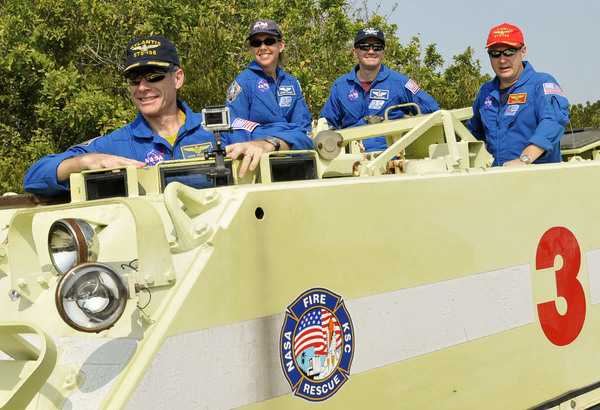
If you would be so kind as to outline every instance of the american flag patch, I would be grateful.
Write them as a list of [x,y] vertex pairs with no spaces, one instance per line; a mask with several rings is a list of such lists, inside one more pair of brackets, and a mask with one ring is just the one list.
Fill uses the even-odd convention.
[[240,118],[236,118],[233,122],[232,125],[232,129],[243,129],[247,131],[251,132],[260,124],[255,122]]
[[555,83],[545,83],[543,84],[544,92],[546,95],[550,94],[554,94],[559,95],[563,97],[565,97],[563,91],[559,85]]
[[412,92],[414,94],[415,94],[419,91],[420,87],[411,79],[405,84],[405,88],[406,88]]

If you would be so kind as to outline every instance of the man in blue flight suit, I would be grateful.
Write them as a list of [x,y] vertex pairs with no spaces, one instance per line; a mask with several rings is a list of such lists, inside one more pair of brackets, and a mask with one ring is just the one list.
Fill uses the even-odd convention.
[[515,26],[506,23],[491,29],[486,46],[492,67],[496,75],[494,79],[481,87],[473,106],[474,115],[467,123],[469,129],[477,139],[485,141],[489,152],[494,158],[494,166],[523,165],[533,163],[561,162],[560,141],[564,133],[564,126],[569,123],[568,114],[569,103],[561,88],[553,77],[547,74],[536,72],[529,62],[523,61],[526,53],[526,48],[521,30]]
[[[177,99],[177,92],[184,82],[184,74],[174,45],[162,36],[151,36],[132,41],[128,44],[126,52],[126,67],[123,73],[129,84],[130,97],[139,110],[137,118],[131,123],[111,133],[72,147],[63,153],[44,157],[30,167],[24,178],[24,189],[29,192],[44,195],[56,195],[69,189],[69,178],[71,173],[77,173],[86,170],[132,165],[138,168],[154,165],[165,160],[204,157],[203,151],[209,150],[215,147],[215,139],[213,134],[204,130],[201,124],[203,119],[202,114],[193,112],[186,104]],[[245,170],[249,164],[242,164],[241,169]],[[227,145],[227,140],[223,137],[223,143]]]
[[30,167],[24,178],[24,187],[27,192],[45,195],[55,195],[69,189],[69,174],[91,169],[97,169],[129,165],[139,168],[165,160],[189,158],[200,156],[202,151],[215,147],[214,135],[201,128],[202,115],[194,112],[176,96],[177,91],[184,83],[184,73],[180,66],[179,57],[173,44],[162,36],[153,36],[131,41],[127,47],[126,67],[123,73],[128,80],[131,99],[140,111],[135,121],[111,133],[72,147],[63,153],[44,157]]
[[[351,72],[336,79],[331,89],[329,97],[322,110],[321,117],[326,119],[329,125],[337,129],[365,125],[365,117],[375,115],[382,117],[389,106],[407,103],[417,103],[423,113],[430,113],[441,109],[436,101],[419,87],[413,80],[402,74],[389,69],[381,63],[386,52],[384,35],[381,30],[369,27],[360,29],[355,38],[353,53],[358,60],[358,64]],[[385,137],[377,137],[362,141],[366,151],[381,151],[387,148]],[[416,114],[414,106],[390,111],[388,118],[393,119],[400,118],[409,113]]]

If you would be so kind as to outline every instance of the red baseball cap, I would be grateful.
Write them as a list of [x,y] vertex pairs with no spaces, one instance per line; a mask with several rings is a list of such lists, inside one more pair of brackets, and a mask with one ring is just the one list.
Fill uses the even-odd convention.
[[523,34],[519,28],[513,25],[505,23],[496,27],[492,28],[489,34],[485,48],[489,47],[496,44],[506,44],[515,47],[517,47],[524,44]]

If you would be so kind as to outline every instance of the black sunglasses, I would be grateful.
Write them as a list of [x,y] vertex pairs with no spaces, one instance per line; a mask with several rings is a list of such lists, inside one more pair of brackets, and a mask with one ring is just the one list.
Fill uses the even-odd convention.
[[493,58],[498,58],[502,54],[507,57],[510,57],[514,55],[520,50],[524,47],[522,46],[519,47],[509,48],[505,50],[501,51],[497,50],[487,50],[488,55]]
[[126,75],[129,85],[135,86],[140,84],[143,77],[146,81],[151,82],[157,82],[161,81],[165,78],[168,71],[160,70],[154,70],[147,72],[131,72]]
[[255,39],[250,40],[250,45],[255,48],[259,48],[263,43],[267,46],[271,46],[275,44],[277,42],[281,41],[281,40],[271,37],[270,37],[263,40]]
[[359,43],[357,46],[360,50],[365,51],[369,51],[370,48],[373,48],[374,51],[383,51],[385,47],[384,44],[380,43],[371,44],[367,43]]

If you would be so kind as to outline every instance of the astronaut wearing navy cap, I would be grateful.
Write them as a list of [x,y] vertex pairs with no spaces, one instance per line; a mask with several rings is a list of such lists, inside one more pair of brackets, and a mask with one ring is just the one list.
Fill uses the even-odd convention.
[[[389,106],[407,103],[417,103],[423,113],[428,113],[441,109],[435,100],[418,86],[416,82],[404,75],[386,67],[382,62],[386,52],[384,32],[376,28],[368,27],[359,30],[355,38],[353,53],[359,62],[351,72],[336,79],[321,113],[321,117],[326,119],[329,125],[337,129],[352,127],[366,124],[364,118],[373,115],[382,117]],[[387,147],[385,137],[375,137],[363,141],[365,151],[384,151]],[[389,119],[400,118],[409,113],[416,114],[416,109],[412,107],[390,110]]]
[[[238,75],[229,86],[226,97],[226,103],[230,110],[232,122],[233,133],[229,135],[229,141],[233,144],[226,147],[227,154],[235,159],[241,158],[244,164],[248,164],[248,169],[255,169],[262,153],[279,150],[291,150],[312,149],[313,145],[307,133],[311,130],[312,119],[300,85],[297,79],[281,69],[280,65],[286,44],[282,37],[282,32],[274,20],[258,20],[251,25],[246,39],[249,50],[254,57],[248,68]],[[238,177],[243,177],[246,169],[241,169]]]
[[192,158],[202,156],[204,151],[215,147],[214,135],[204,130],[202,126],[202,114],[193,112],[187,105],[177,98],[177,92],[184,82],[184,75],[175,46],[163,36],[151,36],[132,41],[127,45],[125,67],[123,74],[127,80],[132,101],[140,109],[136,120],[106,135],[85,142],[70,148],[63,153],[44,157],[30,167],[24,178],[24,187],[27,192],[45,195],[55,195],[69,189],[69,178],[71,173],[77,173],[86,170],[132,165],[138,168],[154,165],[164,160]]

